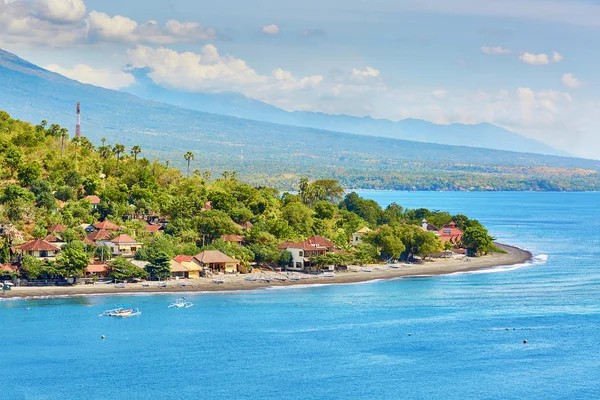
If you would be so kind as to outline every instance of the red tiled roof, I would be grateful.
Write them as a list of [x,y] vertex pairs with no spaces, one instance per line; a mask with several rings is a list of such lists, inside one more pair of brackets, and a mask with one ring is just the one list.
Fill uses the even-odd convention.
[[162,227],[161,225],[147,225],[143,228],[145,232],[153,233],[159,231]]
[[187,262],[191,262],[193,260],[194,256],[180,255],[177,256],[173,258],[173,260],[179,263]]
[[244,241],[244,237],[237,235],[222,235],[221,238],[223,241],[228,242],[235,242],[240,243]]
[[82,241],[86,244],[96,247],[97,245],[94,241],[86,237]]
[[100,222],[94,225],[96,229],[113,230],[119,230],[122,228],[121,227],[107,220]]
[[313,236],[307,240],[310,244],[314,244],[328,248],[333,248],[337,247],[337,245],[329,240],[326,239],[320,236]]
[[35,240],[31,241],[24,244],[18,248],[22,251],[58,251],[59,248],[44,240],[40,239]]
[[327,250],[327,247],[321,246],[317,244],[313,244],[308,241],[303,241],[305,242],[285,242],[277,246],[277,248],[281,250],[285,250],[290,248],[295,249],[301,249],[305,251]]
[[15,272],[19,271],[18,270],[18,267],[10,264],[1,264],[0,267],[0,271]]
[[93,205],[95,205],[100,204],[101,200],[98,196],[94,195],[89,195],[84,198],[84,200],[88,201]]
[[106,230],[101,229],[94,232],[87,236],[87,239],[91,241],[103,240],[107,240],[111,237],[112,233]]
[[232,258],[221,252],[217,250],[206,250],[193,257],[202,264],[226,263],[236,263],[240,261]]
[[44,240],[50,243],[54,243],[61,242],[56,236],[49,234],[51,235],[47,235]]
[[97,264],[93,263],[95,264],[91,264],[86,267],[86,271],[90,273],[103,273],[108,271],[108,265],[101,263],[103,264]]
[[67,227],[63,225],[59,224],[55,224],[48,228],[48,233],[61,233],[65,231]]
[[122,235],[120,235],[110,241],[113,243],[118,244],[130,244],[139,243],[128,235],[124,234]]

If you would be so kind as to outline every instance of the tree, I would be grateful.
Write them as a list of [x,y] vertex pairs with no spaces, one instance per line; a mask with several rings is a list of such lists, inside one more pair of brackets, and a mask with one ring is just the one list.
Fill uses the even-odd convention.
[[119,176],[119,167],[120,155],[125,152],[125,146],[121,144],[117,143],[116,143],[113,149],[113,152],[116,156],[117,161],[116,168],[116,175]]
[[462,243],[464,247],[468,250],[470,254],[474,256],[486,254],[493,249],[493,239],[488,233],[487,229],[480,227],[470,227],[466,229],[462,238]]
[[384,258],[393,258],[398,259],[406,249],[406,248],[398,232],[397,232],[392,228],[388,226],[383,226],[377,231],[368,233],[363,236],[363,240],[377,247]]
[[170,262],[171,258],[166,252],[160,252],[152,262],[146,266],[146,270],[152,278],[155,278],[159,280],[164,280],[171,276]]
[[292,202],[285,206],[281,209],[282,217],[289,225],[293,229],[296,234],[307,236],[312,235],[313,217],[314,212],[304,204],[296,202]]
[[67,273],[69,275],[79,276],[88,265],[89,265],[90,259],[87,253],[79,248],[72,247],[61,251],[57,261],[59,266],[63,268]]
[[131,155],[133,155],[134,159],[134,161],[137,161],[137,155],[142,152],[141,148],[137,145],[134,145],[131,150]]
[[41,226],[37,225],[34,229],[32,235],[34,238],[39,239],[44,239],[47,235],[47,230]]
[[134,278],[142,278],[147,276],[147,272],[139,268],[132,264],[126,259],[123,257],[116,257],[114,261],[110,265],[109,278],[119,281],[125,281],[130,280]]
[[187,175],[189,178],[190,174],[190,164],[191,160],[194,160],[194,154],[191,152],[189,151],[184,154],[184,159],[186,160],[187,164]]
[[42,169],[39,163],[37,161],[20,166],[18,170],[17,176],[21,185],[24,186],[29,186],[36,180],[41,176]]
[[286,267],[291,265],[293,258],[293,257],[292,253],[286,250],[281,252],[278,262],[280,266]]
[[103,243],[104,244],[101,244],[97,247],[96,248],[94,252],[94,256],[98,259],[103,262],[111,259],[112,257],[112,251],[110,247]]
[[23,274],[26,279],[36,279],[42,275],[43,271],[43,262],[36,258],[31,256],[26,255],[21,259],[20,268]]

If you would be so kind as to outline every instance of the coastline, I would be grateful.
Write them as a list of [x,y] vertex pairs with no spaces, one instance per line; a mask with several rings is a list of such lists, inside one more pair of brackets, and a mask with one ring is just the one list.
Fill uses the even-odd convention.
[[[176,281],[169,281],[166,287],[161,288],[157,286],[156,282],[152,282],[149,287],[145,287],[140,284],[127,284],[125,288],[117,288],[112,285],[80,285],[64,287],[14,287],[5,293],[0,299],[34,299],[38,298],[95,296],[100,295],[106,296],[136,294],[149,294],[207,292],[228,292],[263,289],[277,287],[284,287],[332,284],[345,284],[413,277],[446,275],[456,273],[490,269],[497,267],[521,264],[531,261],[533,257],[532,253],[514,246],[496,243],[497,247],[508,252],[505,254],[497,253],[477,258],[469,258],[470,262],[460,258],[443,259],[412,265],[408,268],[391,269],[393,268],[375,269],[371,272],[359,271],[336,272],[335,277],[319,277],[312,275],[306,275],[305,279],[281,281],[273,280],[269,282],[261,281],[252,282],[245,279],[247,275],[218,276],[219,279],[224,279],[224,283],[214,283],[211,278],[189,279],[184,287]],[[256,276],[259,274],[248,274]]]

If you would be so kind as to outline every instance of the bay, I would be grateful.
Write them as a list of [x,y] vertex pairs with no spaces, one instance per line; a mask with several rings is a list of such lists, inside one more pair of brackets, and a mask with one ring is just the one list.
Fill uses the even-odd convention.
[[[531,264],[437,277],[425,277],[358,284],[270,290],[239,293],[190,294],[186,297],[195,303],[193,308],[177,310],[166,308],[176,296],[167,295],[0,301],[0,387],[3,399],[385,399],[396,398],[475,399],[516,398],[543,399],[598,398],[600,370],[600,264],[600,193],[398,192],[360,192],[385,206],[393,201],[407,208],[425,207],[469,215],[480,220],[499,241],[527,248],[537,257]],[[143,315],[127,319],[99,318],[98,313],[121,304],[139,307]]]

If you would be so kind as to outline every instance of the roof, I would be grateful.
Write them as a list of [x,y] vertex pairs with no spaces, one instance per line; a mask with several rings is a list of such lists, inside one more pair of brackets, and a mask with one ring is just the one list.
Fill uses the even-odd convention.
[[194,256],[180,255],[177,256],[172,259],[179,263],[187,262],[191,262],[194,258]]
[[439,228],[434,225],[430,223],[425,222],[422,224],[426,224],[426,228],[425,229],[422,225],[422,228],[424,228],[424,230],[432,232],[436,232],[439,231]]
[[107,220],[100,222],[95,224],[94,226],[96,229],[113,230],[119,230],[122,228],[121,227]]
[[112,233],[106,230],[101,229],[94,232],[87,236],[87,239],[93,241],[102,240],[106,240],[110,238],[112,234]]
[[162,229],[162,226],[160,225],[147,225],[142,229],[145,231],[151,233],[157,232],[158,230]]
[[228,242],[236,242],[240,243],[244,241],[244,237],[243,237],[239,235],[222,235],[221,238],[223,241]]
[[337,247],[337,245],[329,240],[317,235],[310,238],[308,240],[309,243],[329,248],[333,248]]
[[55,224],[48,228],[48,232],[51,233],[61,233],[65,231],[67,227],[63,225],[59,224]]
[[92,225],[87,223],[83,223],[78,226],[85,230],[90,228],[91,226],[94,230],[96,228]]
[[171,272],[188,272],[188,268],[187,268],[180,263],[174,260],[171,260],[170,262],[170,266]]
[[24,244],[18,248],[22,251],[58,251],[59,248],[44,240],[40,239],[35,240],[31,241]]
[[134,244],[139,243],[134,239],[129,236],[130,235],[123,234],[121,235],[120,235],[111,240],[112,243],[119,244]]
[[91,264],[86,267],[86,271],[92,273],[100,273],[107,272],[108,270],[108,265],[103,263],[95,263]]
[[130,263],[135,266],[141,269],[143,269],[151,262],[140,260],[130,260]]
[[19,271],[18,270],[18,267],[10,264],[0,264],[0,271],[15,272]]
[[327,247],[316,244],[310,243],[308,240],[303,242],[284,242],[276,247],[281,250],[292,249],[300,249],[306,251],[327,250]]
[[243,229],[249,229],[253,227],[253,224],[250,222],[246,222],[242,224],[241,225]]
[[98,196],[94,195],[89,195],[84,198],[84,200],[88,201],[92,204],[95,205],[100,204],[101,200]]
[[95,242],[87,237],[82,240],[84,244],[90,245],[95,247],[98,245]]
[[362,228],[356,232],[354,233],[366,233],[371,232],[371,228],[370,230],[368,227],[364,227]]
[[217,250],[206,250],[193,257],[202,264],[221,263],[238,263],[239,261],[230,257],[223,253]]
[[54,243],[61,242],[62,244],[62,240],[61,240],[54,235],[50,235],[52,234],[48,235],[47,235],[44,240],[50,243]]

